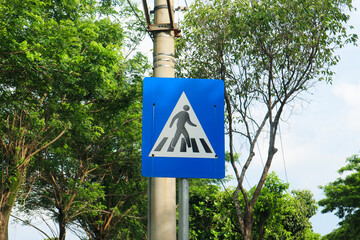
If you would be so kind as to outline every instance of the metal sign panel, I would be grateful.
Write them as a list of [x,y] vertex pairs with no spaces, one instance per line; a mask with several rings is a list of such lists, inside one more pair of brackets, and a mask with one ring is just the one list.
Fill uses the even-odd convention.
[[166,177],[189,178],[223,178],[225,173],[224,130],[224,85],[222,80],[199,79],[153,78],[145,78],[143,86],[143,124],[142,147],[142,175],[148,177]]

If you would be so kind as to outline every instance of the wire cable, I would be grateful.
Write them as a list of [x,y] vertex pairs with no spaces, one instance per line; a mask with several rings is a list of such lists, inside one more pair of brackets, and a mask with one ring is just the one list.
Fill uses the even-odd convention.
[[[246,176],[246,174],[244,177],[249,187],[250,190],[251,188],[251,186]],[[236,152],[234,146],[232,146],[233,148],[234,153],[236,154]],[[242,169],[243,169],[243,167],[240,162],[239,160],[239,164]],[[239,185],[239,182],[238,183]]]
[[152,40],[153,41],[154,41],[152,37],[152,36],[148,30],[147,32],[147,28],[146,25],[142,20],[138,14],[136,12],[133,6],[130,1],[131,0],[127,0],[128,3],[136,17],[140,22],[143,27]]
[[229,196],[229,197],[233,197],[232,196],[228,191],[224,184],[222,179],[220,179],[220,183],[221,183],[224,190]]
[[[260,158],[263,168],[265,168],[264,162],[261,154],[260,148],[257,140],[256,143],[259,154]],[[251,119],[250,119],[253,130],[255,133],[254,121],[252,120],[253,118],[251,114],[250,109],[249,110],[249,115]]]
[[280,122],[278,126],[279,128],[279,133],[280,141],[282,152],[283,163],[284,167],[285,175],[287,183],[289,183],[288,178],[286,165],[285,160],[284,151],[282,137],[281,135]]

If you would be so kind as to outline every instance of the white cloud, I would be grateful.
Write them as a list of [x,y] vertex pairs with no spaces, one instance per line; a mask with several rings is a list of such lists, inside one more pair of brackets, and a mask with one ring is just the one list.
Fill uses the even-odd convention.
[[345,102],[348,106],[353,107],[354,107],[358,110],[360,110],[360,84],[342,83],[341,84],[333,89],[334,94]]

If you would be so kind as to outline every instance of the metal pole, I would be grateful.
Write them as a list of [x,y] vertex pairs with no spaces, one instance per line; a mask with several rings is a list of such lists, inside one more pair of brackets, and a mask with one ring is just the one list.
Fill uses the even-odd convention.
[[148,215],[147,228],[148,240],[151,240],[151,178],[148,177]]
[[182,178],[180,179],[179,180],[179,240],[188,240],[189,238],[189,179],[186,179]]
[[[150,215],[151,223],[151,233],[150,240],[176,240],[176,178],[151,178],[151,217]],[[154,68],[153,73],[154,77],[161,77],[174,78],[175,74],[174,45],[174,31],[168,30],[154,32]],[[155,24],[163,24],[170,23],[167,0],[155,0]]]

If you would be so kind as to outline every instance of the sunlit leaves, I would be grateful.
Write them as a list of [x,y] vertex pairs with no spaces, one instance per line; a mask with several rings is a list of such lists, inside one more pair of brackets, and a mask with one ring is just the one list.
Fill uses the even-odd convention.
[[[63,226],[72,221],[83,211],[95,210],[100,213],[104,208],[102,204],[105,195],[104,184],[100,180],[104,178],[92,175],[99,166],[105,166],[108,171],[95,173],[101,175],[119,174],[121,184],[132,178],[138,178],[140,139],[140,109],[141,79],[149,67],[146,58],[140,54],[129,55],[129,51],[126,47],[133,39],[128,40],[124,33],[131,30],[135,40],[132,46],[136,45],[145,32],[135,32],[140,26],[138,21],[131,21],[132,26],[127,26],[128,10],[121,1],[99,1],[87,0],[65,1],[16,0],[0,2],[0,102],[1,164],[1,197],[0,211],[6,203],[11,208],[22,183],[27,191],[21,191],[32,198],[28,202],[29,209],[45,209],[53,212],[55,217]],[[122,208],[118,205],[125,201],[117,198],[112,208],[119,212],[133,207],[128,204]],[[144,183],[139,181],[136,186],[142,192]],[[119,164],[118,172],[109,167],[113,164]],[[9,195],[13,196],[11,202],[6,202]],[[25,182],[25,176],[30,180]],[[66,217],[59,218],[64,213]]]
[[319,201],[319,204],[325,208],[321,211],[324,213],[329,212],[335,212],[335,215],[344,220],[340,224],[340,228],[329,235],[328,239],[345,238],[352,238],[359,235],[358,222],[360,219],[360,211],[359,213],[360,205],[360,159],[358,155],[354,155],[346,159],[347,165],[339,169],[339,173],[343,175],[336,180],[324,186],[319,187],[324,191],[326,198]]
[[[253,239],[268,239],[307,240],[311,239],[316,240],[320,239],[320,235],[313,232],[309,219],[316,213],[317,205],[311,192],[307,190],[295,190],[288,193],[289,184],[281,181],[275,173],[271,173],[268,177],[257,201],[254,211],[254,227],[252,233]],[[237,221],[236,211],[232,201],[234,189],[230,188],[225,190],[214,184],[204,180],[197,180],[193,179],[190,185],[190,235],[192,239],[242,239]],[[248,193],[252,195],[255,187]],[[245,202],[241,202],[243,209]]]

